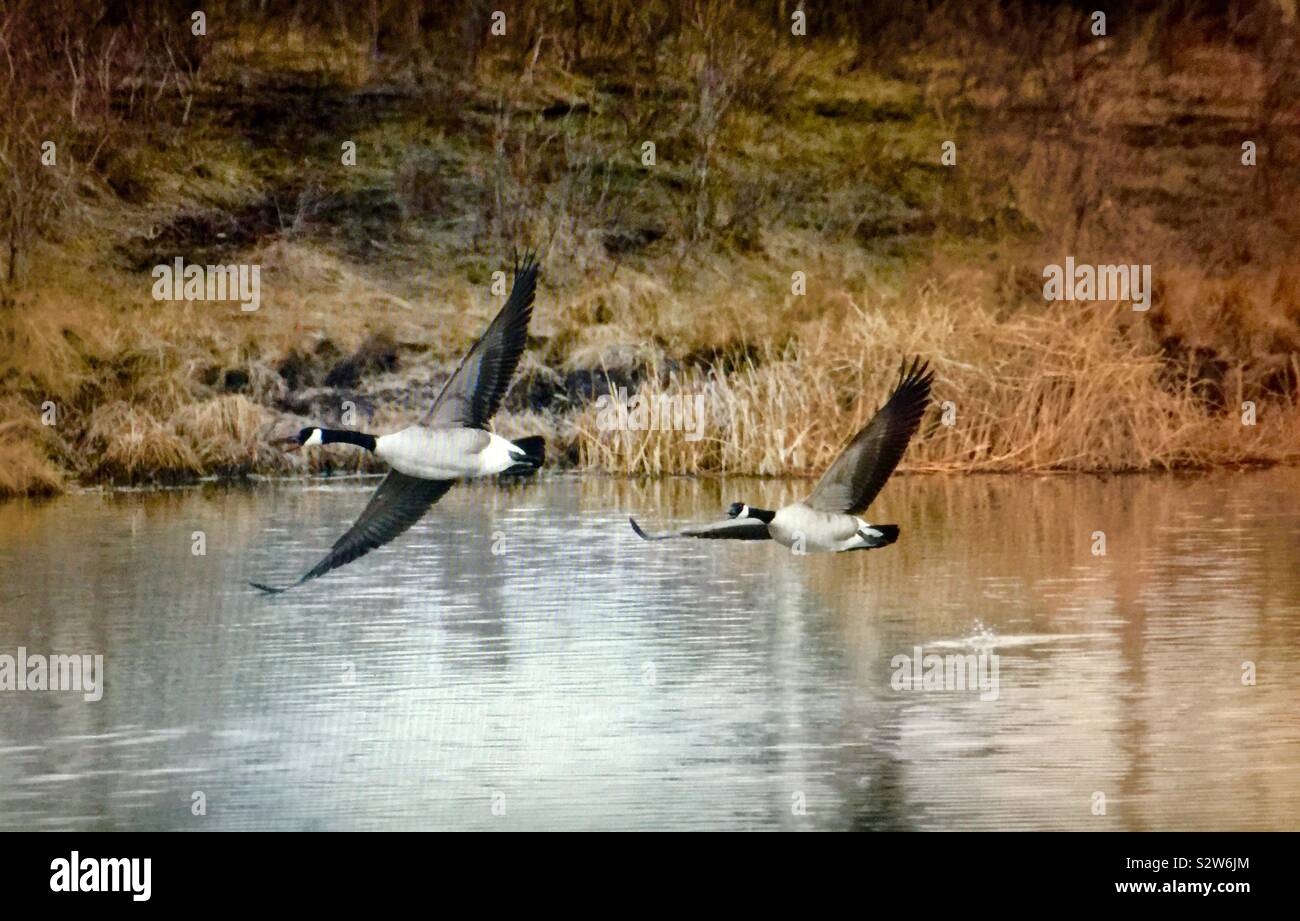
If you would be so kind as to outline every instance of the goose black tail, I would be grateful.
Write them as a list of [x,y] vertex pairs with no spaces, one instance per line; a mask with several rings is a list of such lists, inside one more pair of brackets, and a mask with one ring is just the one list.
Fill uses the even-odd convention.
[[[853,549],[873,549],[890,545],[897,541],[900,533],[900,528],[896,525],[884,525],[872,524],[869,529],[859,530],[859,534],[863,536],[865,542],[864,546]],[[879,536],[869,533],[870,531],[879,532]]]
[[545,459],[544,438],[540,436],[528,436],[511,440],[513,444],[521,452],[513,457],[517,462],[503,472],[506,474],[520,474],[533,472],[543,465]]

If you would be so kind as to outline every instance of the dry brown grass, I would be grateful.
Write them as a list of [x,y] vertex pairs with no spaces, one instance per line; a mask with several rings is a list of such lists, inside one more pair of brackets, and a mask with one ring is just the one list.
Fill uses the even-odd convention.
[[[135,481],[221,474],[377,467],[355,451],[315,452],[305,466],[271,448],[271,439],[309,421],[280,410],[289,386],[276,370],[286,355],[325,346],[343,356],[379,332],[401,347],[401,372],[360,386],[391,395],[452,365],[497,308],[486,281],[517,241],[543,246],[543,283],[523,371],[554,381],[593,368],[649,373],[641,395],[708,395],[707,437],[693,444],[677,432],[600,433],[594,405],[563,413],[503,413],[498,428],[508,435],[547,433],[550,456],[613,472],[803,474],[820,471],[885,397],[902,355],[926,355],[938,369],[937,402],[952,401],[956,424],[942,425],[937,408],[905,460],[913,470],[1129,470],[1296,461],[1300,368],[1300,276],[1296,270],[1295,47],[1243,32],[1230,41],[1194,21],[1185,27],[1153,15],[1105,44],[1089,41],[1068,9],[1045,18],[1015,3],[941,4],[908,16],[867,1],[817,13],[807,43],[775,45],[769,20],[733,0],[613,2],[592,9],[567,3],[509,4],[509,38],[485,43],[479,7],[461,2],[435,11],[457,29],[423,31],[404,4],[379,3],[369,19],[325,28],[287,2],[212,37],[211,54],[181,75],[168,64],[168,99],[151,119],[166,137],[147,143],[99,101],[94,129],[112,158],[81,158],[58,241],[23,238],[24,282],[0,293],[0,494],[50,490],[77,480]],[[121,242],[147,240],[181,214],[216,212],[215,228],[267,195],[286,209],[236,255],[263,268],[262,310],[246,315],[233,305],[153,303],[145,273],[124,270]],[[1150,262],[1159,288],[1149,315],[1110,305],[1043,304],[1039,269],[1069,254],[1082,262]],[[381,403],[363,425],[379,432],[413,420],[417,411]],[[1254,174],[1236,161],[1240,135],[1258,133],[1264,158]],[[165,245],[190,256],[215,242],[202,228]],[[341,170],[331,156],[345,135],[363,152],[356,167]],[[959,141],[957,169],[936,165],[940,140]],[[638,145],[656,139],[660,162],[644,168]],[[1242,401],[1258,403],[1258,425],[1239,424]],[[56,427],[37,422],[43,401],[59,406]],[[808,273],[807,296],[790,293],[791,271]],[[222,382],[229,370],[247,378],[234,392]]]
[[50,456],[57,451],[56,438],[50,430],[39,422],[39,415],[29,411],[15,399],[0,401],[0,499],[24,495],[50,495],[63,491],[66,477]]
[[264,435],[269,419],[267,410],[244,396],[236,394],[223,396],[181,408],[171,421],[172,428],[192,447],[199,462],[206,469],[222,468],[251,470],[271,465],[274,461],[266,456],[274,450],[265,443]]
[[1255,426],[1242,425],[1239,405],[1221,414],[1209,412],[1189,380],[1171,388],[1168,363],[1152,341],[1134,330],[1128,305],[1062,305],[1049,311],[999,317],[974,300],[927,287],[908,296],[849,310],[837,320],[820,325],[780,354],[767,347],[743,367],[729,372],[719,367],[652,376],[639,392],[643,398],[706,396],[707,422],[704,439],[692,443],[678,431],[600,431],[596,406],[585,407],[575,423],[581,464],[619,472],[660,475],[701,473],[810,476],[823,470],[887,397],[894,384],[900,355],[929,357],[936,369],[935,406],[905,459],[905,469],[932,471],[1136,471],[1300,460],[1299,413],[1294,404],[1276,403],[1259,409]]
[[66,483],[64,475],[40,450],[38,446],[29,442],[14,441],[0,443],[0,499],[27,496],[55,495],[64,491]]
[[202,469],[194,450],[163,421],[139,405],[118,401],[97,407],[92,413],[85,435],[85,443],[98,460],[91,474],[118,480],[134,480],[142,476],[183,477],[200,473]]

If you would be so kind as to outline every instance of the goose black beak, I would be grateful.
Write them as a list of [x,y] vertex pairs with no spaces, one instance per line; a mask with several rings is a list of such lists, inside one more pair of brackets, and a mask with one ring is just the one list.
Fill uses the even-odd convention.
[[284,452],[296,452],[300,450],[301,446],[296,436],[291,436],[275,442]]

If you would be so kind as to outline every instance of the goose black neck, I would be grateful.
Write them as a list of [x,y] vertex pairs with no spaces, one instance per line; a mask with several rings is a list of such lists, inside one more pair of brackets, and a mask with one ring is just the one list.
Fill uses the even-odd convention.
[[340,443],[348,443],[373,452],[376,446],[376,438],[372,435],[359,432],[343,430],[321,429],[321,440],[323,444]]
[[775,511],[756,508],[752,506],[748,508],[748,516],[759,520],[765,523],[770,523],[775,516]]

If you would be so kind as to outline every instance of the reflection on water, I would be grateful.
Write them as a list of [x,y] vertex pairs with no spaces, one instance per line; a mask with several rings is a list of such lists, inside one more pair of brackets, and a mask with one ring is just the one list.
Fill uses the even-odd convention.
[[[877,552],[800,557],[772,544],[637,541],[625,523],[629,511],[655,525],[714,517],[734,499],[772,507],[807,490],[808,483],[684,481],[642,483],[555,476],[512,488],[458,487],[396,544],[287,596],[266,600],[245,585],[250,578],[288,580],[313,563],[361,509],[373,481],[65,498],[53,503],[0,505],[0,653],[102,653],[107,677],[103,700],[88,704],[79,693],[0,691],[0,828],[186,829],[521,828],[861,828],[1296,829],[1300,820],[1300,470],[1187,478],[896,478],[870,517],[904,527],[899,544]],[[895,690],[891,660],[918,647],[940,654],[981,650],[999,654],[999,692]],[[192,555],[197,531],[205,534],[207,555]],[[1106,556],[1093,556],[1097,530],[1105,533]],[[1243,663],[1254,663],[1255,686],[1243,685]],[[191,814],[201,791],[207,815]]]

